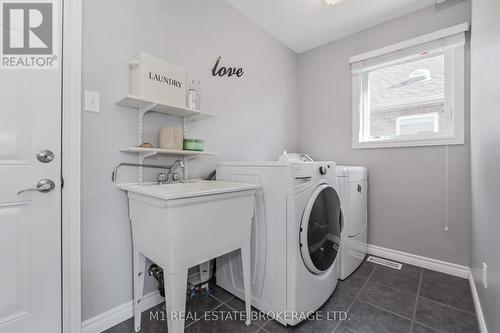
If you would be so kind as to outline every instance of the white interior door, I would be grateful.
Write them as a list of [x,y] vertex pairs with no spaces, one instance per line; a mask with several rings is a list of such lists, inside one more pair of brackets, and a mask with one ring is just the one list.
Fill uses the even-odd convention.
[[[61,62],[57,69],[0,69],[0,271],[0,333],[61,333],[61,68]],[[33,190],[17,194],[20,190],[35,188],[41,179],[53,180],[55,186],[52,190],[45,192]],[[54,160],[45,163],[38,161],[36,154],[44,150],[50,150],[54,155]],[[58,39],[54,45],[59,48],[61,32],[53,34]],[[60,23],[60,3],[54,19]],[[55,24],[56,29],[62,25]]]

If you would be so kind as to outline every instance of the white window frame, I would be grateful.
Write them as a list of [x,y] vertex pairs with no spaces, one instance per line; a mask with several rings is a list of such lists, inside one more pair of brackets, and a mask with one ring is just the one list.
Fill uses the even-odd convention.
[[[446,145],[465,144],[465,45],[451,49],[438,46],[446,44],[447,38],[465,41],[465,33],[469,28],[468,22],[452,27],[396,44],[359,55],[350,58],[353,73],[352,88],[352,110],[353,114],[352,135],[352,149],[395,147]],[[446,74],[445,111],[445,117],[450,117],[452,121],[446,122],[451,125],[444,133],[412,135],[407,135],[399,137],[368,138],[364,133],[369,133],[370,120],[361,113],[369,109],[368,83],[368,74],[370,67],[379,68],[406,61],[412,61],[419,58],[434,56],[444,54],[447,59],[445,63],[447,76]]]
[[433,118],[433,123],[434,130],[433,128],[434,133],[437,133],[439,129],[439,120],[438,122],[439,117],[437,112],[432,112],[428,113],[424,113],[408,115],[404,116],[400,116],[396,118],[396,135],[401,135],[400,132],[400,124],[401,120],[415,119],[426,118]]

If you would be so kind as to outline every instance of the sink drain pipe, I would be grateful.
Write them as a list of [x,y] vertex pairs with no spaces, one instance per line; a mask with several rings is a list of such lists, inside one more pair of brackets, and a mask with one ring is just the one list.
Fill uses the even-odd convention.
[[153,276],[158,282],[158,290],[161,296],[165,297],[164,277],[163,270],[162,268],[155,264],[150,265],[150,266],[148,270],[148,274],[149,276]]

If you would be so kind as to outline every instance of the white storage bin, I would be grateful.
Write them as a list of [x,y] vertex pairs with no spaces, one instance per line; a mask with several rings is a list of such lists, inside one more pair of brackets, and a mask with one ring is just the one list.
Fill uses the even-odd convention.
[[180,107],[186,107],[186,71],[180,66],[164,61],[149,54],[142,52],[132,60],[130,64],[130,94],[137,97],[163,104]]

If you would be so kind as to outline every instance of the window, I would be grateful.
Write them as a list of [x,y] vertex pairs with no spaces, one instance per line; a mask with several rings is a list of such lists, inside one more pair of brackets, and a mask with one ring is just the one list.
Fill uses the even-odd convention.
[[433,112],[431,113],[427,113],[414,115],[404,116],[399,116],[396,120],[396,135],[414,135],[428,133],[438,133],[439,131],[438,112]]
[[351,58],[353,77],[353,148],[366,148],[458,144],[464,144],[464,56],[465,34],[469,24],[464,24]]

